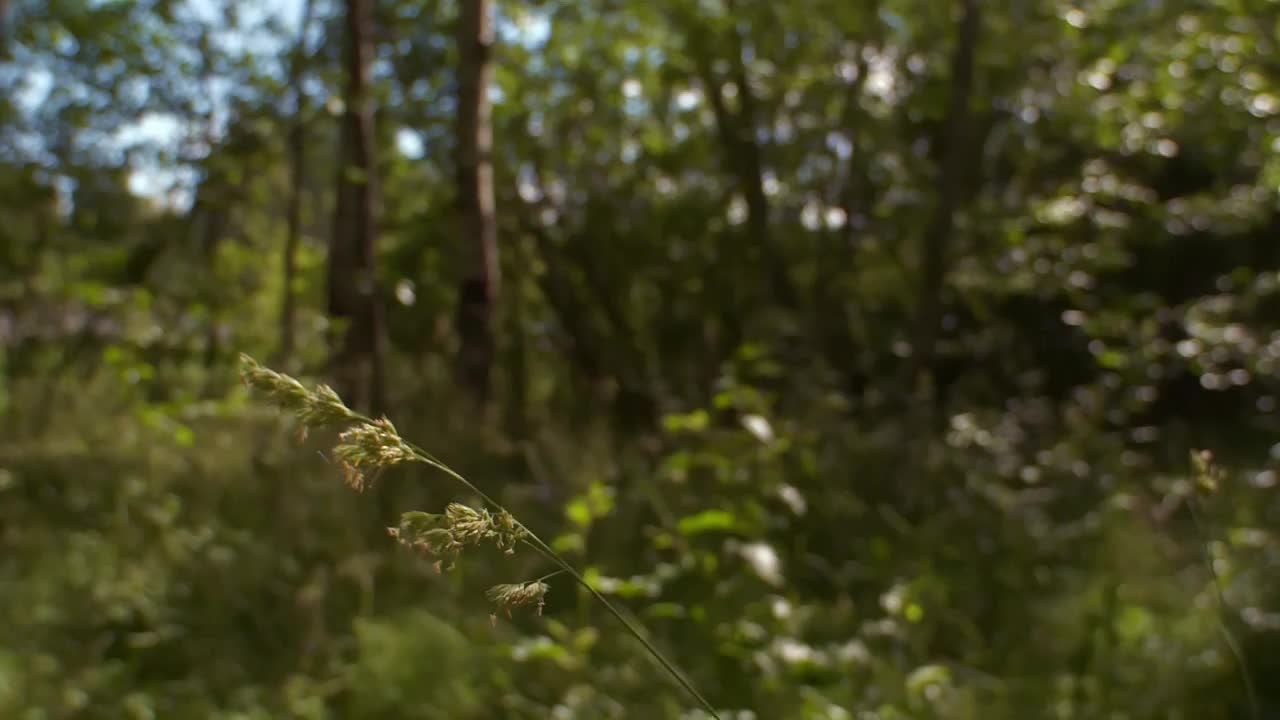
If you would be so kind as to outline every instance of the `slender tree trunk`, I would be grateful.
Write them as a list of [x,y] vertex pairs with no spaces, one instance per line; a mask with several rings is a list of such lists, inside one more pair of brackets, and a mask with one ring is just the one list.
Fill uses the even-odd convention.
[[[530,159],[541,199],[535,203],[518,207],[514,216],[531,239],[545,269],[540,275],[543,293],[568,334],[579,364],[592,389],[587,420],[597,418],[601,400],[610,399],[616,429],[625,432],[628,427],[648,431],[657,417],[657,404],[650,382],[648,359],[638,333],[617,298],[617,288],[609,285],[609,278],[590,249],[592,239],[608,241],[607,235],[571,231],[563,244],[553,242],[547,231],[535,220],[537,209],[554,209],[563,214],[563,210],[549,200],[543,169],[547,164],[543,152],[535,152]],[[607,395],[596,394],[610,385],[613,391]],[[509,312],[517,312],[516,303],[508,303]],[[606,204],[603,213],[617,212]],[[517,267],[528,267],[522,261]]]
[[462,378],[482,406],[487,406],[491,392],[491,376],[495,358],[494,317],[501,284],[493,182],[491,105],[488,94],[492,73],[492,53],[494,37],[492,0],[462,0],[457,37],[460,59],[458,78],[457,138],[457,196],[462,218],[465,265],[458,292],[457,330],[461,341],[459,367]]
[[[776,300],[786,309],[795,310],[800,306],[798,293],[787,272],[787,266],[773,241],[770,223],[770,209],[765,189],[763,152],[757,137],[758,105],[746,66],[742,38],[734,28],[729,35],[730,68],[739,99],[739,109],[735,113],[729,108],[722,95],[724,84],[717,78],[712,66],[711,48],[702,48],[696,52],[700,75],[714,114],[726,161],[735,177],[747,209],[746,223],[750,261],[762,269],[765,286],[770,288]],[[725,5],[730,14],[736,14],[736,2],[726,0]],[[697,31],[703,41],[715,43],[706,30]]]
[[970,103],[974,85],[975,59],[980,27],[979,0],[960,0],[962,9],[952,66],[953,70],[952,86],[944,129],[945,149],[941,163],[939,198],[923,238],[914,366],[918,390],[932,386],[938,329],[941,323],[942,299],[946,281],[946,272],[956,215],[966,190],[967,164],[971,151],[968,146],[972,113]]
[[293,99],[292,117],[289,133],[289,155],[290,171],[286,237],[283,253],[283,289],[280,344],[281,362],[287,364],[292,360],[295,341],[296,311],[296,298],[295,285],[298,247],[300,242],[302,206],[305,183],[306,98],[301,86],[307,54],[306,38],[313,12],[313,0],[305,0],[298,37],[291,57],[289,73],[289,92]]
[[515,252],[513,265],[516,269],[515,276],[508,281],[508,296],[515,300],[506,304],[505,321],[505,334],[508,341],[507,348],[506,428],[508,437],[518,446],[522,446],[529,436],[528,405],[529,392],[528,383],[528,347],[523,309],[522,295],[527,283],[527,250],[522,243],[513,245],[509,243],[507,250]]
[[[741,160],[740,175],[748,211],[748,226],[753,245],[766,269],[766,279],[780,304],[787,309],[796,310],[799,304],[798,293],[787,272],[787,265],[774,243],[770,227],[770,209],[765,186],[763,153],[757,136],[760,111],[746,66],[745,51],[740,33],[735,28],[731,35],[733,54],[732,64],[734,81],[738,88],[740,103],[736,132]],[[731,13],[735,13],[736,3],[728,0],[727,5]]]
[[845,214],[845,227],[825,232],[827,241],[816,259],[815,276],[810,298],[810,321],[825,355],[832,367],[844,379],[847,391],[860,394],[866,382],[866,372],[859,353],[866,339],[857,337],[853,326],[863,327],[862,323],[853,322],[858,316],[847,309],[839,278],[855,271],[857,262],[856,241],[856,218],[865,213],[868,205],[865,193],[867,187],[861,138],[862,133],[860,104],[870,64],[860,56],[865,45],[859,43],[855,77],[848,85],[841,121],[850,143],[849,156],[843,164],[840,184],[833,187],[828,202],[834,201]]
[[373,413],[379,412],[384,403],[385,318],[376,278],[377,221],[376,217],[378,189],[375,153],[374,116],[370,92],[373,52],[370,0],[346,0],[348,86],[342,125],[337,199],[329,269],[329,310],[333,318],[344,325],[334,355],[335,374],[339,389],[360,408]]

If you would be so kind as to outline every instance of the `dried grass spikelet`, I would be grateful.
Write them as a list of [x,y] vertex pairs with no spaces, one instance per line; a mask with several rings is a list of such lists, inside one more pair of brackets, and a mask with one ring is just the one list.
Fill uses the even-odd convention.
[[267,368],[246,354],[240,355],[242,381],[252,389],[262,393],[275,402],[281,409],[294,413],[301,424],[299,435],[305,437],[307,430],[359,420],[359,416],[349,409],[334,390],[326,385],[319,385],[313,390],[309,390],[293,377]]
[[388,528],[388,534],[400,544],[436,558],[436,572],[452,568],[463,547],[448,527],[446,516],[418,511],[402,513],[399,527]]
[[312,394],[296,379],[265,367],[246,354],[240,354],[241,378],[245,385],[267,396],[283,409],[296,412],[304,408]]
[[461,544],[477,544],[492,535],[492,519],[488,511],[475,509],[459,503],[450,503],[446,509],[446,517],[449,529]]
[[462,544],[476,544],[485,540],[493,540],[496,545],[507,554],[514,554],[514,545],[527,536],[527,531],[517,523],[510,513],[503,511],[495,515],[483,509],[477,509],[458,503],[451,503],[445,511],[451,531]]
[[510,618],[512,608],[527,606],[536,606],[537,614],[541,616],[545,603],[545,597],[550,588],[548,584],[539,580],[515,584],[502,584],[491,587],[485,595],[497,606],[497,610],[503,611]]
[[1213,453],[1208,450],[1193,450],[1190,454],[1197,489],[1200,493],[1208,495],[1215,493],[1221,485],[1225,479],[1225,471],[1215,463]]
[[330,386],[321,384],[316,387],[302,408],[297,411],[297,416],[302,423],[309,427],[323,427],[358,420],[358,416],[349,409],[334,390]]
[[459,503],[450,503],[443,515],[418,511],[402,513],[399,527],[388,528],[388,534],[401,544],[437,558],[437,569],[451,569],[464,547],[492,541],[507,554],[514,554],[514,544],[527,536],[527,531],[517,524],[509,514],[501,513],[496,516],[483,509],[478,509]]
[[494,530],[494,534],[496,545],[507,554],[512,556],[516,544],[528,537],[529,533],[523,526],[519,524],[509,512],[503,510],[493,517],[492,523]]
[[397,464],[419,460],[408,444],[404,442],[388,419],[382,418],[372,422],[362,422],[343,431],[339,436],[339,442],[333,449],[335,459],[341,464],[347,484],[358,491],[368,488],[379,471]]

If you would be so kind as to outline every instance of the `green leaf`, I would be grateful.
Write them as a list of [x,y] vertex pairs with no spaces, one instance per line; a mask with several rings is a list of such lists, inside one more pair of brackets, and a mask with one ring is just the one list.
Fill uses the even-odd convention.
[[678,531],[685,535],[695,535],[703,533],[721,531],[732,531],[737,525],[736,517],[728,511],[715,509],[716,510],[708,510],[682,518],[678,523]]
[[687,414],[674,414],[665,416],[662,421],[665,430],[674,433],[683,431],[688,432],[699,432],[704,430],[708,427],[710,418],[706,411],[700,409]]
[[918,667],[907,677],[906,688],[912,695],[923,695],[928,686],[937,685],[947,685],[950,681],[950,672],[947,667],[935,664]]
[[1126,367],[1128,363],[1126,358],[1121,352],[1110,350],[1102,353],[1098,356],[1098,364],[1102,367],[1110,369],[1120,369]]
[[582,535],[578,533],[565,533],[555,538],[551,544],[552,548],[558,553],[581,552],[585,549],[585,545]]
[[589,525],[592,519],[592,513],[586,498],[579,497],[569,502],[565,510],[566,517],[572,522],[579,527],[585,527]]
[[193,447],[195,443],[195,433],[189,426],[182,424],[176,424],[173,430],[174,439],[177,444],[182,447]]

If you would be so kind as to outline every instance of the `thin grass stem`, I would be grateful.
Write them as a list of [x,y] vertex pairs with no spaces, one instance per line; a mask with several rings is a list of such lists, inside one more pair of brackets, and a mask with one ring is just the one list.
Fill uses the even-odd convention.
[[[679,669],[651,642],[637,625],[628,619],[601,593],[583,578],[571,564],[519,520],[515,520],[516,524],[527,536],[524,542],[560,569],[546,577],[563,572],[568,574],[610,613],[624,628],[678,684],[696,700],[702,708],[715,720],[720,720],[720,716],[714,707],[693,685]],[[497,511],[512,515],[504,506],[429,452],[413,443],[405,441],[405,445],[424,463],[446,474],[460,483]],[[373,419],[358,413],[353,413],[354,418],[361,422],[374,423]]]

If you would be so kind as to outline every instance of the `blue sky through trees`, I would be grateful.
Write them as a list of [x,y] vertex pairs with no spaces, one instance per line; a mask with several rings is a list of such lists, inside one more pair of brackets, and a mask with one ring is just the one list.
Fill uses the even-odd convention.
[[[187,206],[198,177],[191,163],[208,151],[205,142],[191,142],[191,123],[177,113],[151,110],[107,132],[92,132],[83,140],[98,152],[123,157],[132,148],[145,148],[149,151],[131,156],[130,188],[136,194],[181,208]],[[275,0],[265,3],[242,0],[189,0],[178,4],[175,12],[208,29],[211,42],[220,52],[237,59],[253,57],[267,73],[285,73],[284,64],[273,59],[285,57],[289,38],[296,38],[303,11],[304,0]],[[48,61],[48,48],[16,46],[9,69],[0,64],[0,76],[16,98],[19,111],[35,118],[59,82],[68,83]],[[527,14],[518,22],[506,17],[497,18],[500,41],[539,44],[549,36],[550,24],[545,15]],[[205,130],[216,143],[225,130],[231,89],[236,80],[214,76],[206,83],[210,127]],[[18,152],[48,166],[50,147],[38,121],[29,123],[31,130],[15,134]],[[399,150],[410,158],[422,155],[422,143],[414,133],[402,130],[397,137]],[[75,38],[65,34],[63,52],[77,52]],[[323,39],[317,22],[309,39],[312,47]],[[73,95],[90,92],[85,88],[63,87]],[[69,179],[61,182],[65,195],[70,193]],[[318,5],[317,13],[328,11],[323,5]],[[21,22],[20,12],[14,20]]]

